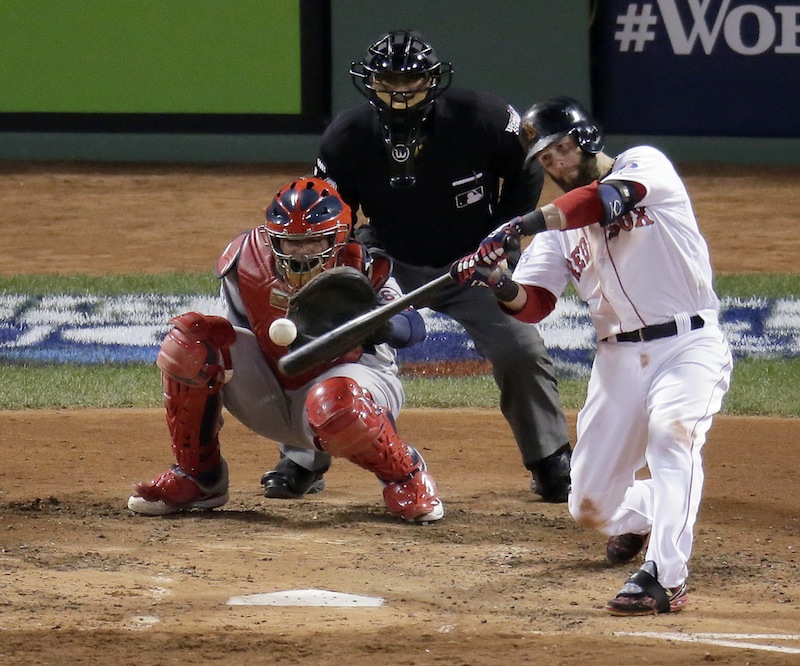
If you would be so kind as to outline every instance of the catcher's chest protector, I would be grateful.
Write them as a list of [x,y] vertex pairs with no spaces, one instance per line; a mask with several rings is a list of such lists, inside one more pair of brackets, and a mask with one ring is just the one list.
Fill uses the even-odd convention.
[[[293,378],[286,378],[277,369],[277,361],[288,352],[287,347],[276,345],[270,340],[268,332],[272,322],[276,319],[285,317],[289,304],[290,290],[277,274],[266,235],[261,229],[257,228],[250,232],[242,245],[236,269],[241,297],[246,309],[251,329],[254,333],[261,349],[279,380],[286,388],[293,389],[303,385],[320,372],[321,368]],[[344,252],[340,257],[340,263],[363,271],[363,254],[359,252]],[[347,355],[335,362],[324,366],[326,368],[337,363],[356,361],[360,355],[360,348],[356,353]]]

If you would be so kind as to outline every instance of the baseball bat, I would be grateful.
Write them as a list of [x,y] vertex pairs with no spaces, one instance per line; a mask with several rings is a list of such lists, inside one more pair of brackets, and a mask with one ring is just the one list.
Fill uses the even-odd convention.
[[294,377],[319,365],[337,358],[357,346],[371,333],[395,315],[408,307],[412,306],[431,293],[451,280],[450,274],[446,273],[406,294],[397,300],[389,302],[340,325],[323,335],[289,352],[278,361],[278,369],[285,376]]

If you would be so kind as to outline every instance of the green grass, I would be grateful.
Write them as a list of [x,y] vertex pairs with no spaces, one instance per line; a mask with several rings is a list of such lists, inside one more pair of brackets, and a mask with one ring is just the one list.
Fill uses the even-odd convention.
[[38,296],[46,294],[81,294],[90,293],[114,296],[132,293],[148,293],[170,295],[193,294],[216,294],[219,290],[219,281],[210,273],[166,273],[164,274],[97,276],[70,274],[0,276],[0,292],[23,293]]
[[[490,375],[473,377],[454,377],[424,378],[412,377],[404,378],[404,383],[408,407],[461,408],[499,408],[499,391]],[[558,382],[563,406],[568,409],[581,407],[585,398],[587,382],[583,380],[564,380]]]
[[[0,292],[27,293],[36,296],[55,293],[72,294],[95,293],[109,295],[133,293],[180,294],[190,293],[205,294],[217,294],[219,283],[211,273],[200,273],[167,273],[161,274],[96,276],[69,274],[0,276]],[[716,276],[715,287],[720,295],[743,298],[755,296],[773,299],[777,298],[796,297],[800,295],[800,274],[734,274]],[[575,295],[574,289],[569,288],[566,295]]]
[[[0,364],[3,380],[0,384],[0,409],[21,409],[158,407],[162,400],[159,374],[155,365],[55,365],[51,366]],[[171,273],[159,275],[96,276],[76,275],[37,275],[0,277],[0,292],[42,294],[80,294],[89,293],[111,295],[135,293],[181,294],[190,293],[212,295],[218,292],[218,281],[210,274]],[[800,417],[800,359],[765,359],[747,358],[735,363],[731,388],[725,400],[723,411],[728,414]],[[497,408],[500,394],[490,376],[473,377],[405,378],[407,406],[443,408]],[[800,275],[763,274],[717,276],[716,285],[719,295],[743,298],[755,296],[769,298],[796,297],[800,292]],[[580,409],[586,394],[586,380],[562,379],[559,383],[565,409]]]
[[753,297],[758,297],[770,299],[787,298],[800,298],[800,274],[732,274],[730,275],[718,275],[715,279],[715,289],[720,296],[744,298]]
[[744,358],[735,362],[729,391],[725,398],[723,411],[728,414],[800,417],[800,358],[782,359],[766,359]]
[[31,409],[151,407],[160,405],[162,398],[159,369],[154,365],[133,364],[125,365],[85,365],[60,364],[35,366],[2,365],[3,385],[0,389],[0,409]]
[[[0,410],[32,409],[157,407],[163,403],[158,369],[153,365],[130,364],[93,366],[75,365],[33,366],[2,365],[3,386],[0,390]],[[800,417],[800,358],[788,359],[741,359],[735,364],[731,388],[726,397],[723,414]],[[404,378],[408,407],[453,408],[498,408],[499,394],[491,376],[476,377]],[[559,384],[564,409],[580,409],[585,398],[587,382],[583,380],[563,379]]]

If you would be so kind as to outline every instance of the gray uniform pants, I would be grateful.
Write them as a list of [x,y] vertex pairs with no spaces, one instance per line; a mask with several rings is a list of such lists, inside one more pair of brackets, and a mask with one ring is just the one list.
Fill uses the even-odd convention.
[[237,340],[230,350],[234,371],[231,381],[224,386],[222,394],[225,407],[246,427],[264,437],[279,442],[281,453],[306,469],[317,471],[328,468],[332,457],[314,447],[314,436],[305,413],[305,400],[310,390],[324,379],[337,376],[349,377],[371,393],[376,403],[389,411],[393,418],[398,415],[404,403],[405,396],[401,382],[391,368],[374,365],[370,366],[367,361],[337,365],[320,374],[307,384],[295,390],[284,390],[265,359],[253,332],[236,326]]
[[[520,322],[502,311],[490,289],[462,286],[454,283],[444,287],[418,306],[426,306],[451,318],[463,326],[479,353],[491,362],[494,378],[500,391],[500,406],[516,440],[526,468],[553,453],[569,441],[565,418],[562,410],[553,366],[541,337],[533,325]],[[449,267],[439,268],[413,266],[395,261],[393,275],[406,293],[434,279],[447,271]]]

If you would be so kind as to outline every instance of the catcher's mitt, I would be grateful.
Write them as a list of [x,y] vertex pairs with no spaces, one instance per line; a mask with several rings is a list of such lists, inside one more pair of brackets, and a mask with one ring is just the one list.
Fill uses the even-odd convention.
[[342,324],[377,307],[376,294],[368,278],[360,271],[352,267],[342,266],[332,268],[317,275],[291,298],[286,316],[296,324],[298,332],[297,337],[288,349],[293,350],[324,334]]

